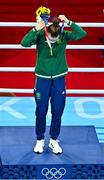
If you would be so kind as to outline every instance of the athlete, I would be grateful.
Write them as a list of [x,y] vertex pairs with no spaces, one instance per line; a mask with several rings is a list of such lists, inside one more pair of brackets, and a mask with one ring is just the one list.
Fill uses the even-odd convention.
[[[78,40],[84,38],[87,34],[85,30],[77,25],[77,24],[70,20],[64,15],[60,15],[52,20],[52,24],[46,27],[47,29],[47,34],[45,31],[45,24],[44,20],[39,21],[36,26],[36,27],[29,31],[23,38],[21,42],[22,46],[27,47],[29,47],[35,44],[36,44],[37,54],[37,59],[35,71],[36,79],[34,91],[35,100],[36,104],[36,133],[37,139],[36,144],[34,148],[34,152],[38,153],[42,153],[44,152],[45,140],[45,136],[44,136],[46,128],[46,117],[48,109],[48,104],[50,99],[51,107],[51,116],[50,135],[49,146],[55,154],[59,154],[63,152],[58,140],[58,137],[60,133],[61,124],[61,120],[65,106],[66,93],[65,82],[65,77],[68,72],[68,65],[67,65],[65,52],[67,43],[72,40]],[[71,27],[72,31],[64,30],[60,24],[59,20],[62,22],[67,23],[67,25]]]

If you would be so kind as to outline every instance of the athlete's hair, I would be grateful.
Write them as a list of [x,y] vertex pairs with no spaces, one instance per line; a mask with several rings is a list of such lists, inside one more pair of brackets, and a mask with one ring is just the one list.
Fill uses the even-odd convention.
[[54,17],[52,20],[52,24],[51,25],[47,27],[48,32],[50,33],[52,37],[57,37],[61,32],[61,28],[59,24],[59,21],[57,17]]

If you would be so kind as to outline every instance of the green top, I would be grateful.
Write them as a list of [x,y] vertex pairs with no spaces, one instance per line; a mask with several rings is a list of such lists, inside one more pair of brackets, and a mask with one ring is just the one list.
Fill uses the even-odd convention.
[[[51,43],[52,49],[52,54],[51,56],[50,49],[50,48],[46,40],[44,29],[42,29],[38,31],[34,30],[36,31],[31,30],[24,36],[21,42],[21,45],[25,47],[29,47],[35,44],[36,44],[37,52],[37,61],[35,71],[36,76],[42,77],[45,78],[55,78],[61,76],[62,76],[68,73],[68,66],[66,60],[66,55],[65,50],[66,52],[66,46],[69,40],[78,40],[86,36],[87,33],[80,27],[76,24],[77,23],[72,22],[71,27],[73,31],[68,31],[64,30],[62,34],[60,36],[58,41],[54,43]],[[69,22],[68,25],[70,25]]]

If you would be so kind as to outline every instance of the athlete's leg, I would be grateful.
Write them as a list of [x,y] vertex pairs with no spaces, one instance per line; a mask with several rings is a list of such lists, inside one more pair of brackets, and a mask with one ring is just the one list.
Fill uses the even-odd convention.
[[61,123],[61,118],[64,110],[65,104],[66,95],[65,80],[65,76],[61,76],[63,77],[60,77],[53,79],[53,82],[51,92],[51,108],[52,118],[50,130],[50,137],[55,140],[56,140],[59,135],[60,131]]
[[48,105],[50,94],[51,83],[51,79],[49,79],[37,77],[36,86],[34,90],[35,99],[36,103],[36,130],[37,140],[39,140],[44,139],[44,135],[46,127],[46,116],[48,109]]

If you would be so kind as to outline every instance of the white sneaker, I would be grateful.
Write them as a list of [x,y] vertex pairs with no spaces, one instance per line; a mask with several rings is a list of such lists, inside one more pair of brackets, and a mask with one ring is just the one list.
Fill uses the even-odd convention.
[[60,141],[56,140],[50,139],[49,146],[52,150],[53,152],[53,153],[57,154],[61,154],[62,153],[62,149],[59,144],[58,142]]
[[44,140],[43,139],[41,140],[37,140],[36,144],[33,151],[36,153],[43,153],[44,149]]

